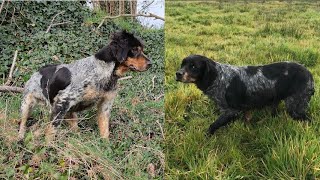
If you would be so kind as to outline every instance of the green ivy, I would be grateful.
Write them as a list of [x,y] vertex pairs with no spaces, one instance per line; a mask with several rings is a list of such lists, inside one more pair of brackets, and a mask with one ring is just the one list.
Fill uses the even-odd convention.
[[[73,2],[34,1],[20,2],[12,2],[2,10],[0,21],[0,53],[2,56],[0,60],[0,77],[6,77],[10,69],[15,50],[18,50],[17,67],[14,73],[16,84],[20,86],[29,79],[32,73],[45,64],[50,64],[69,63],[75,60],[91,55],[103,46],[107,44],[110,34],[111,33],[121,29],[126,29],[141,37],[146,43],[147,51],[158,58],[163,54],[158,52],[159,46],[164,44],[154,43],[164,39],[163,30],[150,30],[143,27],[134,20],[122,18],[112,21],[106,21],[99,29],[97,28],[103,16],[101,11],[90,11],[84,2],[77,1]],[[52,27],[48,34],[46,31],[54,16],[62,11],[65,12],[55,17],[54,23],[65,22],[70,21],[71,23]],[[161,62],[155,65],[162,69]]]

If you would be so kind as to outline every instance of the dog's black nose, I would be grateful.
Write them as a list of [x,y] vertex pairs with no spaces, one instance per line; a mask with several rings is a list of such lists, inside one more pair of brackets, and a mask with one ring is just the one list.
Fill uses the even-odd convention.
[[152,65],[152,62],[150,61],[147,62],[147,66],[149,69]]
[[183,74],[183,72],[181,71],[177,71],[176,74],[176,79],[178,80],[182,78]]

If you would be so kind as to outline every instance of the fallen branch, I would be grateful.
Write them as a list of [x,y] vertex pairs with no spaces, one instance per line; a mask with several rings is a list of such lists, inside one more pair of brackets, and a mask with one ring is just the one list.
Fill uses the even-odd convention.
[[62,11],[58,13],[52,18],[51,22],[46,31],[46,33],[48,33],[52,27],[65,24],[71,23],[71,21],[62,22],[58,23],[53,23],[56,17],[61,14],[65,12],[66,11]]
[[127,77],[123,77],[118,79],[119,81],[123,80],[130,79],[133,77],[131,76],[125,76]]
[[18,51],[19,50],[16,50],[14,56],[10,70],[8,78],[5,84],[6,85],[10,85],[11,81],[12,83],[12,78],[14,69],[16,62]]
[[0,92],[9,92],[18,93],[22,93],[24,89],[25,88],[10,86],[0,86]]
[[106,19],[113,19],[121,17],[136,17],[140,16],[145,17],[152,17],[156,19],[161,19],[159,20],[165,21],[165,19],[164,18],[159,16],[152,13],[148,13],[150,14],[125,14],[114,16],[107,16],[102,19],[104,20],[102,20],[97,28],[98,30],[101,27]]

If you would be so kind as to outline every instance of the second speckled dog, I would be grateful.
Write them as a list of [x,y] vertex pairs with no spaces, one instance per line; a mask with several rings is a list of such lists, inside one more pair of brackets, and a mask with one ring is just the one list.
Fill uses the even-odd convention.
[[209,128],[208,133],[213,134],[219,128],[226,125],[237,118],[242,112],[257,108],[261,108],[267,106],[272,106],[275,110],[282,99],[285,101],[287,111],[293,119],[302,120],[309,120],[307,113],[308,104],[314,92],[314,81],[311,73],[302,65],[292,62],[282,62],[258,66],[242,66],[242,67],[224,64],[221,64],[201,55],[191,55],[182,60],[181,69],[176,72],[176,80],[186,83],[195,83],[198,88],[210,98],[214,100],[220,109],[222,114]]

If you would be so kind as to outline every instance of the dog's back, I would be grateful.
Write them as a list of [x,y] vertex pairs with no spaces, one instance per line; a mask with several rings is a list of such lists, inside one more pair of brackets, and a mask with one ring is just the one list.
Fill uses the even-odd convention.
[[96,60],[93,55],[86,58],[78,60],[70,64],[50,65],[45,66],[39,69],[39,71],[34,73],[28,81],[26,82],[23,95],[23,99],[30,94],[31,94],[36,98],[37,102],[44,102],[49,105],[53,103],[53,100],[59,91],[66,89],[83,89],[84,85],[89,83],[103,81],[107,82],[111,76],[112,70],[114,67],[114,63],[106,63]]
[[218,76],[212,86],[207,89],[206,94],[221,103],[220,105],[227,108],[231,108],[243,110],[263,107],[269,105],[278,104],[281,100],[285,100],[289,97],[294,96],[311,96],[314,92],[314,82],[311,73],[303,66],[299,64],[291,62],[282,62],[259,66],[246,66],[240,67],[222,64],[217,64],[215,68],[218,72]]

